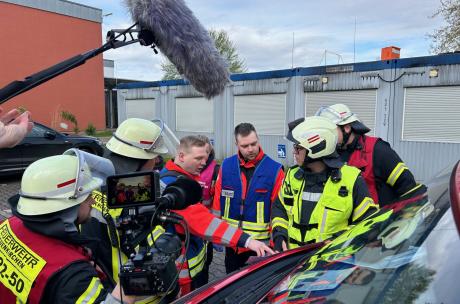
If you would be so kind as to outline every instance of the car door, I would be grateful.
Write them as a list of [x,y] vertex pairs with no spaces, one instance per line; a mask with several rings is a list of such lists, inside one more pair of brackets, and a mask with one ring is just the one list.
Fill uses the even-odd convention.
[[17,144],[15,147],[9,148],[4,148],[0,149],[0,174],[6,174],[11,173],[15,171],[20,171],[24,169],[25,167],[22,162],[22,154],[21,149]]
[[54,155],[62,154],[66,150],[72,147],[72,145],[65,135],[62,134],[41,124],[35,123],[32,131],[28,134],[20,145],[22,156],[22,164],[26,166],[39,159]]

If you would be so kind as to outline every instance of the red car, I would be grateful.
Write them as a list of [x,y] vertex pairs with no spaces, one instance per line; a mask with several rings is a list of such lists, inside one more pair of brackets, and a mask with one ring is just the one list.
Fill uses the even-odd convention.
[[327,244],[321,243],[306,246],[269,257],[219,281],[211,283],[176,301],[176,303],[322,303],[326,304],[357,303],[459,303],[460,291],[457,284],[460,272],[460,169],[459,162],[451,169],[439,174],[427,183],[429,193],[396,203],[384,208]]

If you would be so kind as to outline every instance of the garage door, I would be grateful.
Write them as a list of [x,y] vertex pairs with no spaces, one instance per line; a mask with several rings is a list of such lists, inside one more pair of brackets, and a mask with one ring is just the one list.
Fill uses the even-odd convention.
[[191,98],[176,98],[176,131],[199,132],[205,132],[214,133],[214,101],[206,99],[202,97],[195,97]]
[[286,110],[286,94],[266,94],[262,95],[252,95],[234,96],[234,122],[235,126],[242,122],[249,122],[253,124],[260,135],[284,135]]
[[342,103],[348,105],[352,112],[358,115],[358,116],[363,123],[373,131],[369,132],[373,135],[375,127],[375,112],[377,95],[377,90],[351,90],[347,91],[316,92],[307,92],[305,100],[305,110],[306,116],[314,115],[317,110],[322,106],[332,105],[338,103]]
[[403,140],[441,142],[449,142],[460,143],[459,121],[460,113],[460,86],[445,86],[439,87],[405,88],[404,110],[403,123]]
[[155,99],[126,99],[126,114],[127,118],[142,118],[150,120],[154,118],[156,113],[155,108]]

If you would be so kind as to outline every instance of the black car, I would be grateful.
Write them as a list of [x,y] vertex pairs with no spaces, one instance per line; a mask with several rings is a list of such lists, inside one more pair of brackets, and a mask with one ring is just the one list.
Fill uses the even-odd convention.
[[19,144],[12,148],[8,148],[0,149],[0,175],[4,175],[12,173],[16,173],[24,170],[28,165],[37,160],[49,156],[61,154],[68,149],[73,148],[77,148],[90,153],[98,155],[103,155],[103,145],[101,141],[94,137],[63,134],[34,121],[34,126],[31,132]]

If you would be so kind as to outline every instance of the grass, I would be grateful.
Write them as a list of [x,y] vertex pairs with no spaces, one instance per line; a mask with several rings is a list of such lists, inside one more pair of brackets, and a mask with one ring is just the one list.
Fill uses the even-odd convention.
[[107,129],[107,130],[96,131],[96,132],[94,136],[97,137],[111,137],[114,131],[114,130]]

